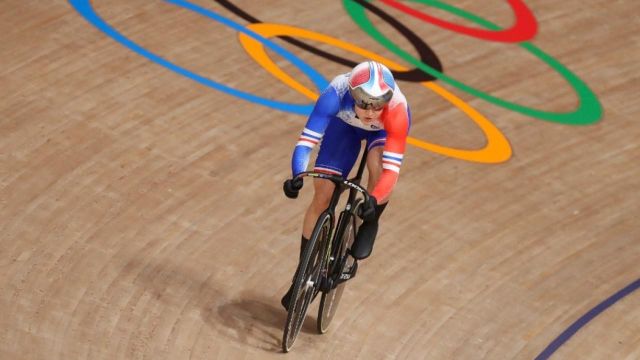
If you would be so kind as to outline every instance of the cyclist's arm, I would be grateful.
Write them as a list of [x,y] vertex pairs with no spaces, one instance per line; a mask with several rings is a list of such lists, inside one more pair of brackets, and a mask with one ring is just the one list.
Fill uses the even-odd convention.
[[397,182],[401,165],[403,160],[409,128],[409,121],[407,108],[403,104],[399,104],[393,108],[388,110],[387,119],[385,119],[385,130],[387,133],[386,143],[383,150],[382,166],[383,168],[382,174],[375,186],[372,194],[376,199],[378,203],[386,202]]
[[307,168],[311,152],[315,145],[319,143],[323,136],[330,119],[338,113],[340,100],[336,91],[333,87],[329,86],[319,97],[312,111],[294,149],[291,163],[293,177],[307,170]]

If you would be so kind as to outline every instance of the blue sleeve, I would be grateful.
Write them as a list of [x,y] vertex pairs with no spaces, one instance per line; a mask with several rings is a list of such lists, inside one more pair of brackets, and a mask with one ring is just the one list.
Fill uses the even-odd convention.
[[317,101],[312,112],[309,117],[300,137],[294,149],[291,163],[293,177],[305,171],[308,165],[310,154],[315,145],[320,142],[328,125],[330,120],[338,113],[340,105],[340,99],[336,91],[333,87],[329,86],[320,96]]

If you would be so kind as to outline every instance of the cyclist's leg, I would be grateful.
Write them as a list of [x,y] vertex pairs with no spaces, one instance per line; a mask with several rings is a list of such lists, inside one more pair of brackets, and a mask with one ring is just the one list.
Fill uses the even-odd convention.
[[367,160],[368,179],[367,186],[367,190],[370,194],[373,190],[378,181],[382,173],[382,157],[384,142],[384,138],[382,140],[372,144],[369,149]]
[[[352,256],[359,260],[367,258],[371,253],[378,229],[378,221],[388,203],[388,199],[382,199],[382,202],[377,204],[375,210],[375,218],[371,221],[365,221],[361,224],[352,247],[351,252]],[[383,131],[369,135],[367,145],[369,149],[369,153],[367,159],[367,167],[369,176],[368,181],[368,191],[371,192],[378,181],[382,173],[382,160],[383,148],[385,143],[386,133]]]
[[[281,303],[283,307],[287,310],[288,310],[289,305],[292,292],[293,282],[295,278],[296,274],[292,279],[292,283],[290,287],[285,294],[281,299]],[[309,240],[309,238],[303,235],[301,239],[299,257],[299,262],[302,257],[307,244]]]
[[303,239],[308,239],[310,237],[316,222],[321,213],[328,207],[335,186],[331,181],[324,179],[314,179],[314,196],[305,214],[303,222],[303,230],[302,235]]
[[[375,145],[370,148],[369,153],[367,160],[367,167],[369,175],[368,184],[368,191],[371,192],[373,191],[375,186],[379,180],[383,170],[382,162],[383,148],[384,143],[381,145]],[[376,213],[375,218],[376,222],[378,221],[387,204],[390,196],[385,199],[378,199],[379,202],[376,206]]]
[[[314,171],[327,173],[347,177],[357,158],[360,150],[360,144],[361,138],[355,128],[334,116],[329,123],[325,132],[314,167]],[[314,179],[314,196],[305,216],[303,227],[303,235],[307,237],[310,236],[316,221],[319,216],[328,206],[334,189],[334,184],[328,180],[322,179]]]

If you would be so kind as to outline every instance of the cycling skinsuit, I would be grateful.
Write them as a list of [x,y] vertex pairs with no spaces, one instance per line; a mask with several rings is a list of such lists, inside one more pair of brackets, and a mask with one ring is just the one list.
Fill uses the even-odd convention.
[[362,140],[366,140],[368,149],[384,145],[382,162],[383,172],[372,193],[377,199],[384,199],[390,194],[397,181],[405,150],[406,142],[410,126],[410,113],[406,99],[396,84],[392,98],[382,111],[380,120],[365,124],[356,115],[354,108],[354,101],[349,92],[348,73],[335,77],[318,99],[294,150],[292,158],[292,172],[294,176],[306,170],[313,147],[321,142],[320,148],[313,171],[329,173],[346,177],[357,160]]

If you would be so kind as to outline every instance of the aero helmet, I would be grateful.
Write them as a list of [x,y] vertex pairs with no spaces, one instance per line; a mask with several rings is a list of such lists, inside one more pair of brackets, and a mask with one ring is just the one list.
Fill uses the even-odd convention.
[[350,93],[358,107],[365,109],[372,108],[376,110],[382,109],[392,98],[395,87],[395,82],[391,71],[385,66],[377,62],[371,61],[361,63],[354,67],[349,75],[348,80]]

